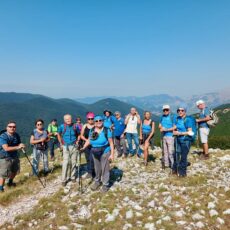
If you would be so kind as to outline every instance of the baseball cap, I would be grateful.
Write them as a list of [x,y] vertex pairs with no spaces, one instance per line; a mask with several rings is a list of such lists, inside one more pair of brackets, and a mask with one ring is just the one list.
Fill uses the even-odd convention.
[[197,107],[198,106],[205,103],[203,100],[198,100],[196,103]]
[[162,110],[166,109],[170,109],[170,106],[168,105],[163,105]]

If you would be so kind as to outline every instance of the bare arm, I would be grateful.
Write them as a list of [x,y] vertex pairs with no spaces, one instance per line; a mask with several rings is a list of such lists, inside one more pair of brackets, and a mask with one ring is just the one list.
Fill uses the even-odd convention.
[[210,116],[206,116],[205,118],[196,119],[196,121],[197,123],[204,122],[211,120],[211,117]]
[[46,138],[42,138],[38,140],[35,140],[34,136],[32,135],[31,134],[30,143],[30,144],[34,145],[35,144],[41,143],[46,141]]
[[108,138],[109,143],[111,150],[111,154],[109,158],[109,160],[112,160],[113,162],[114,158],[114,146],[113,139],[112,138]]
[[25,145],[21,143],[19,145],[15,146],[8,146],[8,144],[6,144],[2,145],[2,148],[7,152],[11,152],[19,150],[26,147],[25,146]]

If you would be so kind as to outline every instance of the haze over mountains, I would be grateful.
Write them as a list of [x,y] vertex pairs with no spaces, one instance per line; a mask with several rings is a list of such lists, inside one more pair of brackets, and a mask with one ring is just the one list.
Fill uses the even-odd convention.
[[[175,112],[177,106],[181,103],[185,103],[189,109],[188,113],[192,114],[197,112],[197,108],[196,107],[195,102],[200,99],[203,99],[209,107],[213,108],[223,104],[226,104],[230,102],[230,90],[223,90],[225,91],[218,92],[208,93],[200,95],[194,95],[190,97],[186,98],[182,98],[177,96],[171,96],[167,94],[159,94],[141,97],[134,96],[124,97],[110,97],[110,98],[114,98],[127,103],[132,104],[143,109],[144,110],[149,110],[158,115],[160,112],[161,114],[161,109],[163,104],[169,104]],[[77,98],[76,100],[83,103],[89,103],[87,104],[93,103],[99,100],[107,98],[106,96],[101,96],[103,97],[93,97]]]

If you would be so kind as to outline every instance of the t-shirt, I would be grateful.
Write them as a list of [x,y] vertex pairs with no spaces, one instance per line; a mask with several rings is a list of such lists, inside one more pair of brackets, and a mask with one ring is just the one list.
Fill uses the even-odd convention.
[[[201,119],[205,118],[210,115],[209,110],[210,109],[206,108],[202,110],[201,111],[199,117]],[[204,122],[199,122],[199,127],[202,128],[209,128],[209,127],[206,121],[202,121]]]
[[126,128],[126,132],[129,133],[134,133],[132,134],[136,133],[134,134],[138,133],[137,128],[138,120],[137,116],[131,116],[128,121]]
[[12,147],[17,146],[21,143],[20,136],[16,133],[13,135],[11,135],[6,132],[5,132],[0,135],[0,158],[3,157],[10,157],[14,158],[18,157],[18,152],[16,151],[12,151],[8,152],[4,150],[2,146],[6,144],[8,144],[8,146]]
[[63,124],[58,127],[58,133],[61,135],[64,142],[64,145],[73,145],[77,140],[77,135],[81,134],[80,133],[80,131],[77,126],[75,131],[74,124],[69,125],[65,125]]
[[[186,118],[183,118],[179,116],[177,116],[175,124],[178,132],[187,132],[188,128],[192,128],[192,124],[191,120],[185,117]],[[179,139],[186,139],[186,136],[178,136]]]
[[45,138],[45,140],[48,136],[48,134],[46,130],[43,130],[42,133],[40,132],[36,129],[34,129],[32,133],[31,132],[32,137],[33,135],[35,140],[39,140],[43,138]]
[[112,115],[108,117],[106,116],[104,116],[104,127],[109,128],[112,126],[113,123],[114,125],[116,118]]
[[115,120],[114,125],[114,135],[115,137],[119,137],[124,133],[125,127],[126,127],[125,122],[123,118],[118,119],[120,120],[117,119]]
[[[167,115],[162,115],[160,123],[163,128],[168,129],[173,128],[174,124],[175,126],[175,121],[176,117],[174,115],[170,114],[169,115],[165,116]],[[168,132],[163,132],[163,136],[165,136],[172,137],[173,135],[173,131],[166,131]]]
[[[58,132],[58,127],[59,126],[50,124],[48,127],[48,132],[53,134]],[[57,137],[53,135],[51,136],[49,137],[55,139],[57,138]]]
[[[105,149],[104,153],[106,153],[110,151],[111,149],[109,145],[109,142],[105,135],[104,130],[103,128],[103,131],[100,132],[98,138],[96,140],[92,140],[91,138],[89,139],[90,141],[91,146],[94,148],[107,146],[107,145],[109,146]],[[112,138],[112,133],[110,129],[107,129],[107,136],[108,138]],[[92,129],[90,132],[90,137],[92,133]]]

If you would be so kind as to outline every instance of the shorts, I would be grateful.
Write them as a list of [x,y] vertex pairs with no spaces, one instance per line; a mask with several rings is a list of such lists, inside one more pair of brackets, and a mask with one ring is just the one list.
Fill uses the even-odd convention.
[[[142,143],[144,144],[147,139],[149,138],[150,134],[143,134],[143,138]],[[152,144],[152,138],[150,138],[149,143],[150,144]]]
[[19,158],[3,158],[5,159],[0,159],[0,178],[7,178],[12,174],[17,174],[20,170],[20,162]]
[[210,130],[209,128],[200,128],[199,130],[201,143],[203,144],[208,143],[208,137]]

